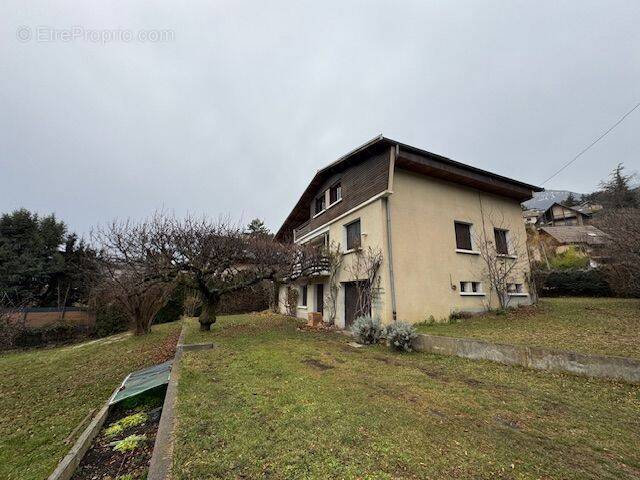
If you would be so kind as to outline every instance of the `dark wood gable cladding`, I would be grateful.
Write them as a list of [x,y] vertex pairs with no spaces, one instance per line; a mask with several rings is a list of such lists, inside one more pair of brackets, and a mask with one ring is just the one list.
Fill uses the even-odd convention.
[[[301,236],[325,224],[387,189],[389,172],[390,150],[386,149],[368,156],[358,163],[348,167],[342,172],[332,175],[314,191],[313,200],[309,205],[307,209],[309,220],[296,228],[296,239]],[[341,183],[342,193],[342,200],[326,209],[323,213],[313,217],[315,199],[338,181]]]

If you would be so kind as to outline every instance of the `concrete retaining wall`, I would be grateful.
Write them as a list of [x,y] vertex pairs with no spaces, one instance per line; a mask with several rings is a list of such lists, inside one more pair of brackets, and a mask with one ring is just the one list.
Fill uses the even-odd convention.
[[472,359],[488,360],[509,365],[517,365],[529,368],[559,372],[566,372],[584,376],[626,381],[632,383],[640,383],[640,361],[632,358],[596,355],[589,355],[536,347],[492,343],[487,341],[465,338],[459,338],[419,334],[414,343],[414,349],[418,351],[447,355],[452,355]]

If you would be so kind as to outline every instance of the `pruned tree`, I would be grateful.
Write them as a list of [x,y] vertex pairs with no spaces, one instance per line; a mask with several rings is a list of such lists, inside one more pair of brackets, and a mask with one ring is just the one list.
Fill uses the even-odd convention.
[[161,252],[165,260],[176,278],[199,292],[202,305],[199,321],[201,330],[208,331],[215,322],[219,305],[223,295],[242,290],[266,280],[274,280],[287,274],[291,271],[292,260],[290,247],[275,242],[267,235],[247,235],[242,228],[221,217],[216,221],[188,216],[184,220],[158,215],[154,223],[155,227],[156,249]]
[[625,209],[615,209],[604,212],[597,220],[597,226],[608,235],[606,250],[608,260],[603,267],[607,275],[612,289],[620,295],[640,297],[640,208],[629,208]]
[[482,260],[482,269],[478,273],[486,279],[490,287],[488,308],[491,304],[491,295],[495,290],[500,308],[504,309],[508,307],[511,299],[509,285],[515,283],[516,277],[522,270],[528,258],[526,247],[520,240],[518,236],[511,234],[515,230],[505,220],[503,216],[491,214],[485,218],[483,214],[483,228],[474,235],[474,245]]
[[147,334],[157,313],[166,303],[175,287],[175,283],[168,269],[164,258],[156,247],[155,228],[153,221],[146,221],[139,223],[115,221],[105,227],[98,229],[92,233],[92,240],[98,248],[96,263],[87,270],[87,276],[92,279],[92,295],[99,297],[102,303],[110,303],[127,316],[134,328],[136,335]]
[[372,310],[373,302],[378,295],[379,287],[379,279],[378,275],[383,261],[383,255],[381,249],[369,247],[365,248],[359,248],[354,252],[352,261],[346,265],[346,270],[355,281],[356,297],[356,312],[360,315],[368,315]]

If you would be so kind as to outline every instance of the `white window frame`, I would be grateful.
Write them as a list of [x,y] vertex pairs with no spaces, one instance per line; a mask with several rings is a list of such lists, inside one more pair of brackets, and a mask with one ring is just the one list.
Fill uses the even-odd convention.
[[[459,291],[460,296],[485,296],[486,294],[483,289],[483,285],[482,282],[476,281],[460,281],[460,293]],[[473,284],[477,284],[476,291],[473,291]],[[467,290],[467,285],[468,287],[471,290]]]
[[361,217],[352,220],[344,224],[343,225],[343,243],[344,247],[343,254],[349,254],[357,250],[353,248],[349,249],[347,247],[347,227],[357,222],[360,222],[360,248],[362,248],[363,226]]

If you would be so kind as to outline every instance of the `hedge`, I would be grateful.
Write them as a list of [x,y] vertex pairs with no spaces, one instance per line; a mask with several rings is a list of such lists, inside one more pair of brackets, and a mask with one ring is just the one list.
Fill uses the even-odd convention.
[[572,270],[563,270],[539,271],[534,274],[534,277],[539,295],[545,297],[570,296],[592,296],[599,297],[612,295],[612,291],[610,286],[603,271],[599,269],[574,269]]

